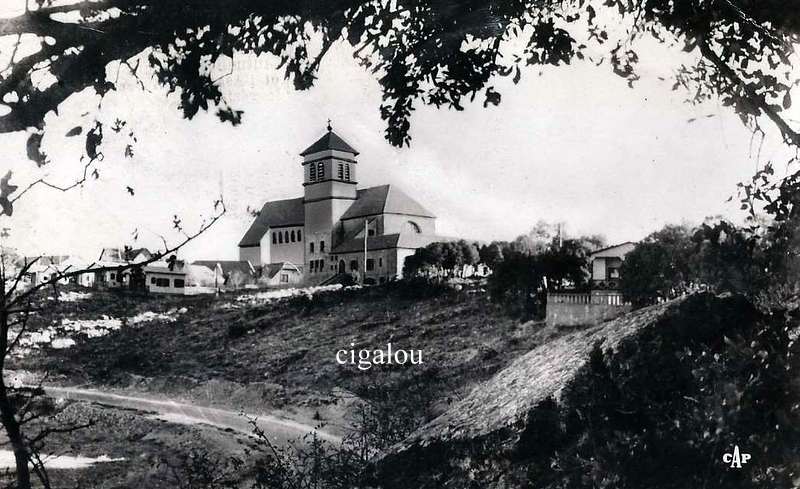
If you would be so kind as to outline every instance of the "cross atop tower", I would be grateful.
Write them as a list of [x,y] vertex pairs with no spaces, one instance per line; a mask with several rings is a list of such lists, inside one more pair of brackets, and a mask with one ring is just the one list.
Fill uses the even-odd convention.
[[330,133],[332,131],[331,120],[329,117],[327,120],[327,129]]

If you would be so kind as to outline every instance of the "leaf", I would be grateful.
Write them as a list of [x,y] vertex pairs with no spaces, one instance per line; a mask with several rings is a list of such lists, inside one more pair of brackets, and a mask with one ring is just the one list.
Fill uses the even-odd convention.
[[216,115],[220,120],[222,122],[230,122],[234,126],[238,126],[241,122],[242,110],[234,110],[230,108],[224,108],[218,110]]
[[47,156],[41,149],[41,146],[43,135],[42,133],[32,133],[27,140],[27,155],[30,160],[35,162],[39,168],[48,163]]
[[102,124],[98,122],[86,135],[85,147],[86,153],[92,161],[100,155],[97,150],[103,139]]
[[69,130],[65,135],[67,137],[73,137],[81,134],[82,132],[82,127],[80,126],[76,126]]
[[129,186],[126,186],[126,191],[132,196],[136,195],[135,194],[135,192],[133,188]]
[[11,216],[13,212],[13,206],[9,197],[19,188],[16,186],[9,183],[10,179],[13,173],[9,170],[6,174],[0,181],[0,207],[3,209],[1,214],[5,214]]
[[791,95],[789,91],[787,91],[783,99],[783,108],[788,110],[791,106],[792,104]]

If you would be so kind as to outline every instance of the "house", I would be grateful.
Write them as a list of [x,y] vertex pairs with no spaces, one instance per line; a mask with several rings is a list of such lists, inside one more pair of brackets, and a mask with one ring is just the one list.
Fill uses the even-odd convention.
[[[89,264],[80,257],[72,255],[43,255],[39,256],[32,256],[23,258],[22,264],[34,262],[27,270],[23,279],[24,285],[29,286],[34,286],[48,281],[62,274],[87,268]],[[92,287],[94,283],[94,273],[85,273],[61,279],[58,282],[62,284],[73,284],[85,287]]]
[[146,288],[149,293],[165,294],[192,295],[215,292],[215,272],[207,266],[188,264],[181,260],[176,260],[172,263],[162,262],[154,262],[143,267]]
[[98,271],[94,272],[94,286],[102,288],[117,288],[124,287],[142,290],[145,289],[144,275],[139,267],[130,268],[119,270],[113,268],[126,266],[145,262],[153,258],[153,254],[147,249],[126,246],[122,248],[112,247],[103,248],[97,261],[93,263],[91,267],[96,269],[103,268],[111,270]]
[[257,284],[272,287],[286,287],[295,286],[302,283],[303,279],[302,271],[296,266],[288,262],[282,262],[265,265],[261,269],[261,273]]
[[558,326],[588,325],[612,319],[630,310],[631,306],[629,302],[625,301],[619,289],[619,281],[621,277],[621,267],[627,254],[635,248],[636,243],[628,241],[601,249],[595,251],[589,255],[589,259],[591,271],[591,287],[589,293],[577,292],[547,293],[547,324]]
[[634,249],[636,244],[630,241],[611,246],[595,251],[589,255],[589,259],[591,266],[591,285],[593,290],[597,289],[602,290],[615,290],[619,288],[620,270],[626,255]]
[[[404,260],[417,249],[436,240],[436,217],[410,196],[393,184],[358,189],[358,152],[333,131],[329,124],[325,134],[301,153],[303,197],[266,202],[239,243],[239,259],[267,271],[267,275],[278,269],[288,271],[287,280],[293,280],[293,275],[299,273],[304,284],[319,284],[340,274],[352,274],[365,283],[379,283],[401,275]],[[270,283],[274,277],[267,277]]]
[[236,289],[241,288],[247,285],[254,285],[258,277],[258,272],[249,261],[215,260],[199,260],[192,262],[192,265],[204,266],[212,270],[215,274],[214,287],[219,288]]

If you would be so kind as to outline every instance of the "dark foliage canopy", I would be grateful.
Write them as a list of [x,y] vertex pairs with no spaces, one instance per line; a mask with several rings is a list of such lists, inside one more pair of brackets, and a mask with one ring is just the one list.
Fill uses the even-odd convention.
[[[579,60],[607,66],[632,84],[638,81],[636,40],[646,36],[696,55],[692,64],[673,67],[675,88],[685,87],[692,102],[716,98],[735,109],[745,123],[756,129],[763,118],[773,121],[788,142],[798,145],[800,135],[780,113],[791,105],[792,55],[800,30],[800,0],[581,0],[507,1],[471,0],[318,1],[88,0],[55,4],[52,0],[29,0],[27,10],[16,17],[0,19],[0,36],[15,36],[18,41],[29,42],[32,35],[41,46],[35,53],[17,55],[0,74],[0,97],[7,110],[0,118],[0,132],[42,129],[46,114],[55,110],[71,95],[89,88],[102,95],[116,89],[116,80],[107,75],[106,66],[116,61],[136,77],[142,62],[151,65],[160,84],[180,94],[180,110],[190,119],[201,110],[214,110],[222,121],[239,124],[244,112],[228,105],[209,68],[234,52],[278,55],[284,75],[300,90],[313,85],[321,61],[333,43],[344,42],[353,47],[353,55],[376,76],[384,92],[380,113],[386,124],[385,137],[395,145],[408,144],[411,114],[418,103],[461,110],[466,100],[482,97],[485,105],[501,103],[501,95],[493,84],[496,75],[511,76],[518,83],[525,65],[565,65]],[[87,153],[103,128],[75,128],[87,138]],[[40,87],[30,80],[43,72],[52,74],[59,82]],[[30,141],[29,154],[41,163],[44,157],[38,150],[39,134]]]

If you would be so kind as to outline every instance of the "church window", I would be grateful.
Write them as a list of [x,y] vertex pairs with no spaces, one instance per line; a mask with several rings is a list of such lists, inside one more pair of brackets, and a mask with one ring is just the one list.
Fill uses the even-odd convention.
[[323,240],[324,241],[320,241],[320,245],[319,250],[320,248],[320,253],[324,253],[325,251],[325,241]]
[[371,271],[375,269],[375,263],[374,259],[370,259],[372,258],[366,260],[366,267],[367,271]]
[[353,271],[358,271],[358,261],[356,260],[351,260],[350,263],[350,270]]
[[314,244],[312,241],[309,245],[309,247],[310,253],[314,253]]
[[375,230],[373,229],[368,229],[368,236],[375,236]]
[[319,270],[320,272],[324,271],[325,265],[325,261],[324,259],[320,259],[319,262]]
[[284,233],[284,241],[285,243],[289,243],[289,233],[290,232],[286,231]]
[[383,266],[382,257],[379,257],[379,267],[382,267]]
[[325,175],[324,168],[324,162],[319,162],[317,165],[317,174],[318,180],[322,180],[323,179]]
[[290,234],[291,243],[296,241],[295,231],[293,229]]
[[277,244],[277,236],[273,231],[272,236],[272,242],[273,244]]
[[282,233],[278,232],[278,243],[281,244],[283,243],[283,237]]
[[407,221],[407,224],[411,231],[418,234],[421,234],[421,230],[420,226],[416,223],[412,221]]
[[344,178],[344,165],[340,163],[338,165],[338,178],[339,180],[343,180]]
[[315,181],[317,177],[316,174],[316,165],[312,163],[310,166],[309,172],[309,178],[311,182]]
[[297,230],[297,241],[302,241],[301,231],[299,230]]
[[350,181],[350,165],[348,164],[345,165],[345,169],[344,180],[346,181]]

